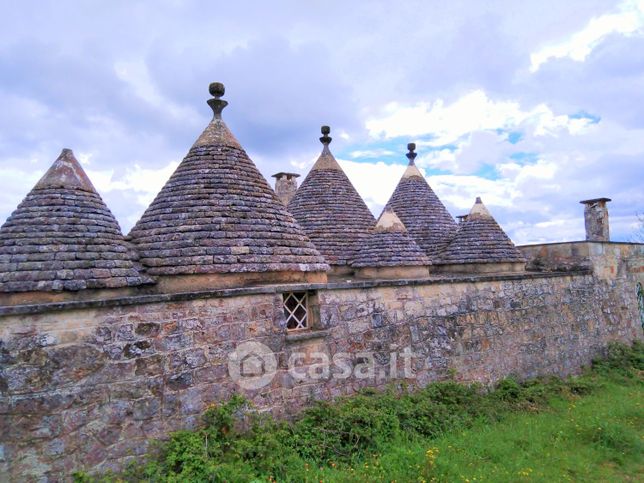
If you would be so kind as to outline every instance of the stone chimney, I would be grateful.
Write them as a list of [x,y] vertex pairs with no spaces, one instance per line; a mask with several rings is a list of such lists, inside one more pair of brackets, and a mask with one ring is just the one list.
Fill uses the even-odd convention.
[[286,207],[296,193],[298,186],[297,179],[300,175],[295,173],[280,172],[271,176],[276,178],[275,187],[275,191],[278,196]]
[[609,218],[606,203],[612,200],[608,198],[599,198],[580,201],[581,204],[584,204],[584,211],[586,238],[587,241],[601,241],[605,242],[610,241],[609,232]]

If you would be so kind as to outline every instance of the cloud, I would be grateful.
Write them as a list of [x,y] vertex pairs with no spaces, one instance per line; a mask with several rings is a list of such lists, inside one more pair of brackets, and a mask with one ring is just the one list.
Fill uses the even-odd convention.
[[[0,40],[0,219],[8,216],[64,146],[75,150],[107,203],[127,232],[177,162],[183,157],[212,115],[205,103],[209,81],[224,81],[230,106],[223,112],[226,122],[266,177],[283,169],[304,174],[319,154],[319,125],[331,124],[334,150],[376,215],[385,203],[407,162],[404,156],[409,140],[418,143],[418,162],[455,215],[468,210],[475,196],[480,195],[516,240],[540,240],[583,235],[578,199],[609,195],[615,236],[627,238],[631,214],[644,211],[639,164],[644,157],[644,38],[629,20],[641,3],[611,8],[605,0],[518,2],[425,2],[414,0],[394,5],[388,2],[351,3],[329,0],[322,9],[291,0],[280,3],[220,4],[214,10],[194,1],[131,2],[116,0],[107,5],[48,0],[32,3],[27,0],[3,8],[3,28]],[[531,55],[541,53],[543,62],[531,73]],[[416,22],[410,27],[410,18],[433,20]]]
[[593,120],[583,117],[573,117],[566,115],[556,115],[545,103],[541,103],[529,110],[522,109],[520,102],[513,100],[492,100],[483,90],[475,90],[464,95],[450,104],[446,104],[442,98],[430,103],[420,101],[414,105],[401,105],[397,103],[391,103],[385,106],[381,115],[367,120],[366,127],[372,137],[376,138],[380,137],[391,138],[403,136],[430,136],[423,144],[431,146],[442,146],[455,143],[468,134],[479,131],[506,131],[518,128],[523,125],[530,126],[536,136],[554,135],[560,130],[565,129],[572,133],[581,132]]
[[592,18],[584,28],[572,35],[565,41],[545,47],[530,55],[530,72],[537,72],[542,65],[552,59],[569,58],[578,62],[583,62],[597,46],[613,33],[627,36],[644,34],[644,0],[628,0],[619,5],[617,13],[611,13]]
[[350,152],[350,156],[353,158],[376,158],[393,156],[397,154],[396,152],[389,149],[373,149],[369,150],[355,150]]

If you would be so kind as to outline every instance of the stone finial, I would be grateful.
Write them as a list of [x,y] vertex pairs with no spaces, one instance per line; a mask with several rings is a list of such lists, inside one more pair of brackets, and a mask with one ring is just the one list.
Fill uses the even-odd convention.
[[331,143],[332,139],[329,135],[330,131],[330,127],[325,125],[321,127],[321,132],[323,136],[319,138],[321,143],[326,146]]
[[406,156],[409,160],[409,164],[410,166],[415,164],[415,159],[417,155],[418,154],[414,152],[416,148],[416,144],[414,143],[408,143],[407,148],[408,148],[408,152]]
[[221,119],[223,109],[228,105],[227,101],[220,99],[225,93],[225,87],[223,83],[218,82],[214,82],[209,85],[209,92],[214,98],[207,101],[208,105],[210,106],[213,111],[215,119]]
[[586,237],[586,241],[597,241],[606,242],[610,241],[609,226],[609,218],[606,203],[613,200],[607,198],[588,199],[579,202],[584,205],[584,213]]
[[298,185],[297,179],[300,175],[296,173],[280,172],[271,176],[276,178],[275,185],[275,192],[286,207],[297,191]]

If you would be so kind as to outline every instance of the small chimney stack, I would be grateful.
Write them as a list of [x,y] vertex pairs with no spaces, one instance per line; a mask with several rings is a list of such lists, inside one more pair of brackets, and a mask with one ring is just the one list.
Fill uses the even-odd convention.
[[298,188],[297,178],[301,175],[295,173],[280,172],[271,176],[276,178],[275,187],[275,192],[285,206],[288,206],[288,204],[295,194]]
[[610,241],[609,230],[609,218],[606,203],[612,201],[610,198],[598,198],[594,199],[580,201],[581,204],[584,204],[584,211],[586,238],[587,241],[597,241],[606,242]]

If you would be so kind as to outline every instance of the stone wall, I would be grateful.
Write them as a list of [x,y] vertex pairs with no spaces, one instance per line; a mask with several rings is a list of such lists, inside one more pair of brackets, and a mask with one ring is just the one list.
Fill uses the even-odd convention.
[[[529,377],[545,374],[567,375],[578,371],[613,341],[628,342],[642,337],[634,277],[627,275],[603,279],[588,273],[464,277],[421,281],[363,282],[300,287],[317,289],[312,311],[316,320],[313,330],[286,334],[280,286],[187,295],[163,301],[147,298],[126,303],[62,305],[44,310],[6,311],[0,319],[0,480],[55,480],[75,469],[101,470],[120,467],[128,460],[146,452],[150,438],[162,438],[174,429],[195,427],[204,408],[237,392],[247,395],[259,409],[286,417],[315,400],[353,393],[363,386],[383,387],[398,379],[417,385],[451,377],[464,381],[492,382],[509,375]],[[229,376],[229,356],[248,342],[265,344],[272,352],[278,370],[262,388],[244,389]],[[326,357],[333,362],[328,373],[319,363]]]
[[644,244],[638,243],[604,242],[584,241],[586,242],[570,242],[527,245],[518,247],[527,259],[529,269],[543,271],[568,271],[572,269],[592,269],[594,274],[600,278],[609,279],[627,276],[634,276],[644,283]]

